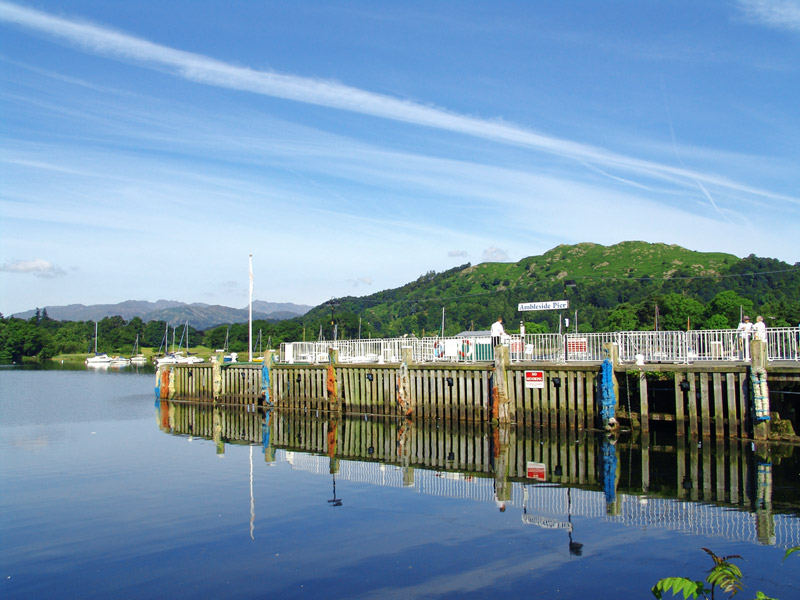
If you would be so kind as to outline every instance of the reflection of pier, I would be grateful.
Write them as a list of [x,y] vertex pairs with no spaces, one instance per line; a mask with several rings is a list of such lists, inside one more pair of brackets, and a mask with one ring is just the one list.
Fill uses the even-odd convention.
[[[284,460],[297,469],[327,475],[335,474],[337,480],[411,489],[421,493],[500,503],[523,510],[523,522],[540,527],[570,528],[571,517],[582,516],[642,527],[661,527],[698,534],[787,546],[800,544],[800,523],[796,516],[779,515],[772,496],[772,446],[756,447],[756,452],[732,440],[699,445],[677,436],[670,444],[657,444],[646,438],[631,441],[551,428],[528,432],[504,426],[396,419],[334,418],[330,416],[210,404],[160,401],[159,424],[164,431],[213,439],[220,453],[227,442],[264,446],[265,461]],[[542,465],[534,476],[530,464]],[[537,484],[529,476],[543,479]]]

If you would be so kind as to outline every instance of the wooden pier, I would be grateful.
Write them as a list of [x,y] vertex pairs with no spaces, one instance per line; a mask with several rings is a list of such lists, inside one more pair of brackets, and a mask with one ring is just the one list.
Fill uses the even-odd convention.
[[[197,401],[226,405],[269,406],[308,413],[321,411],[341,415],[365,415],[475,424],[495,422],[526,428],[556,428],[577,432],[600,428],[600,370],[596,363],[568,364],[510,362],[503,347],[498,347],[493,363],[413,363],[407,354],[400,363],[374,364],[339,363],[334,349],[327,364],[284,364],[275,362],[274,354],[268,354],[264,363],[171,365],[158,368],[157,391],[160,398]],[[616,365],[614,370],[617,419],[646,435],[653,427],[668,427],[680,436],[708,438],[768,439],[772,422],[754,422],[749,366],[721,364],[683,365],[667,364],[642,367]],[[800,367],[770,367],[770,377],[800,384]],[[782,428],[791,431],[790,419],[796,418],[792,405]],[[783,438],[796,441],[792,432]],[[670,388],[666,394],[663,389],[665,380]]]

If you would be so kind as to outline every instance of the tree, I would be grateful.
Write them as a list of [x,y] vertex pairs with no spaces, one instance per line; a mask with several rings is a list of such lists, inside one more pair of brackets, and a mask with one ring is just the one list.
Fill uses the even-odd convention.
[[637,329],[639,321],[637,315],[638,310],[629,304],[623,303],[613,310],[609,315],[604,328],[605,331],[629,331]]
[[[743,297],[731,290],[727,290],[716,294],[709,303],[706,314],[709,319],[715,315],[720,315],[725,318],[726,326],[721,328],[733,328],[739,323],[741,314],[748,314],[753,312],[754,306],[752,301]],[[722,322],[718,320],[715,322]]]
[[659,305],[661,312],[661,319],[662,329],[667,330],[681,330],[686,329],[689,324],[697,328],[701,321],[705,311],[704,305],[693,298],[688,297],[675,293],[670,293],[661,298]]

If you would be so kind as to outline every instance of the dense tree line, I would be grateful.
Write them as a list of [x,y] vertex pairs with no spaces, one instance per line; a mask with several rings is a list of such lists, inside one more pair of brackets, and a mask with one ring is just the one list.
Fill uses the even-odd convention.
[[[541,256],[528,258],[516,263],[485,263],[476,267],[467,264],[439,273],[429,272],[404,286],[367,296],[338,298],[319,306],[303,316],[283,321],[254,321],[253,328],[255,350],[278,347],[280,342],[339,338],[437,335],[444,320],[444,335],[488,329],[498,316],[504,318],[508,331],[516,331],[523,319],[528,333],[557,332],[570,319],[569,330],[584,332],[636,330],[735,329],[742,314],[763,315],[768,327],[797,326],[800,321],[800,266],[752,256],[741,259],[727,255],[704,255],[676,247],[628,242],[618,245],[613,270],[622,276],[594,276],[596,262],[574,261],[569,256],[579,250],[606,252],[605,247],[594,245],[561,246]],[[140,346],[157,349],[176,344],[185,349],[184,336],[188,335],[191,345],[246,353],[248,342],[248,324],[223,325],[203,331],[168,327],[164,321],[124,320],[119,315],[98,321],[98,351],[129,355],[138,336]],[[30,320],[0,317],[0,362],[18,361],[23,357],[49,358],[61,354],[91,353],[94,348],[95,322],[58,322],[39,309]],[[569,299],[568,311],[518,312],[519,302]],[[642,256],[649,256],[652,274],[643,273]]]
[[[335,330],[338,338],[373,337],[392,337],[406,334],[435,335],[441,331],[442,315],[441,306],[445,307],[445,336],[463,331],[487,329],[498,316],[503,316],[509,331],[516,331],[522,316],[528,333],[558,332],[560,318],[570,318],[569,331],[574,329],[577,309],[579,331],[671,330],[735,328],[742,312],[763,315],[771,327],[797,325],[800,320],[800,306],[796,300],[772,298],[760,305],[732,290],[719,291],[706,303],[681,293],[653,293],[640,298],[629,290],[587,286],[583,289],[570,290],[571,310],[560,312],[518,313],[517,304],[528,300],[521,293],[503,292],[453,300],[394,302],[371,307],[362,299],[346,298],[317,308],[306,316],[279,322],[253,321],[254,349],[276,347],[284,341],[332,339]],[[243,323],[219,326],[203,332],[190,327],[170,327],[163,321],[143,322],[138,316],[127,322],[118,316],[104,318],[97,323],[97,348],[102,353],[130,355],[137,338],[140,346],[156,349],[186,348],[187,333],[191,345],[247,353],[248,325]],[[28,320],[0,317],[0,362],[18,362],[24,357],[47,359],[60,354],[88,354],[94,351],[95,322],[57,322],[38,310],[36,316]]]

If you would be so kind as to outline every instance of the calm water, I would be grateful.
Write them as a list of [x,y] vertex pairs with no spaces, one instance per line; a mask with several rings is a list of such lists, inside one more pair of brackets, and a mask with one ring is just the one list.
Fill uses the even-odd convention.
[[[800,449],[684,444],[657,435],[647,443],[621,438],[613,445],[590,436],[571,438],[418,425],[252,413],[154,401],[152,372],[42,370],[0,369],[0,595],[5,598],[159,598],[163,597],[398,598],[428,597],[649,598],[649,589],[658,578],[676,574],[701,579],[710,565],[702,546],[721,554],[742,554],[747,599],[758,589],[781,599],[800,598],[800,555],[781,562],[786,547],[800,543]],[[547,483],[526,479],[528,462],[542,462]],[[512,474],[507,479],[492,475],[498,470]]]

